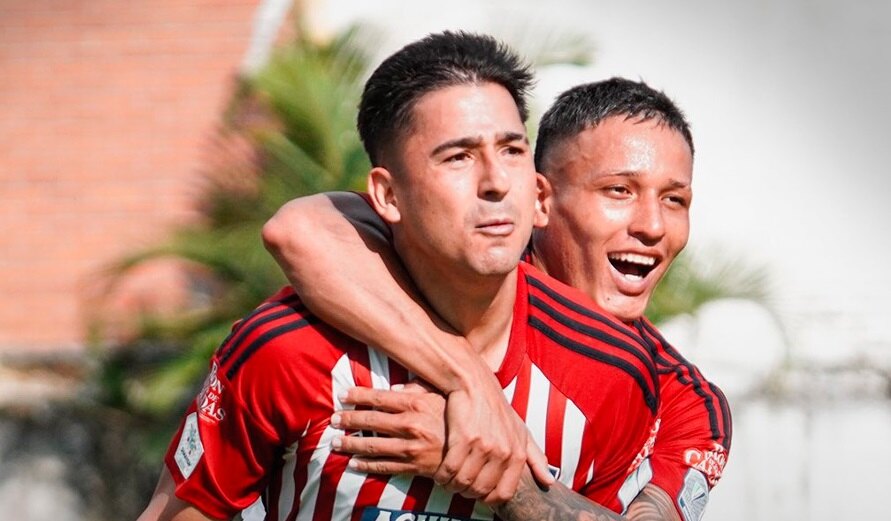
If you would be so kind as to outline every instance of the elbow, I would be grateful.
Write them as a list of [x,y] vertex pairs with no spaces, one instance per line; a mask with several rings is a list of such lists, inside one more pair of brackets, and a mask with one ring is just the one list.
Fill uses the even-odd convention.
[[296,201],[292,201],[281,208],[262,226],[261,235],[265,247],[273,256],[277,257],[284,252],[297,250],[300,246],[299,237],[306,236],[305,232],[309,219],[301,211]]

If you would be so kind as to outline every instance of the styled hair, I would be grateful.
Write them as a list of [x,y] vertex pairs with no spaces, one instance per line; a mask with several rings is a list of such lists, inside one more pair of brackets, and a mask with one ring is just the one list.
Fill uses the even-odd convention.
[[607,80],[580,85],[563,92],[543,116],[540,123],[535,149],[535,164],[538,171],[542,172],[544,160],[549,149],[566,138],[574,136],[586,129],[595,127],[605,119],[615,116],[623,116],[627,119],[639,119],[643,121],[656,119],[682,135],[693,153],[694,147],[689,125],[683,113],[663,92],[655,90],[643,82],[636,82],[622,78],[616,77]]
[[499,84],[508,91],[515,102],[522,121],[526,121],[528,114],[526,98],[533,81],[532,69],[509,47],[490,36],[463,32],[445,32],[429,35],[404,47],[383,61],[367,81],[360,101],[357,128],[372,165],[380,166],[382,153],[407,131],[411,129],[413,108],[420,98],[433,91],[457,85],[491,83]]

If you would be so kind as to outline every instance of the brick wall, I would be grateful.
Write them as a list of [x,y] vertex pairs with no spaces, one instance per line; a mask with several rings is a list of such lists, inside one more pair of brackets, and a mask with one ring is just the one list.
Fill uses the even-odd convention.
[[86,336],[87,296],[98,272],[123,253],[158,241],[173,223],[192,218],[190,209],[206,144],[230,91],[234,75],[248,45],[256,0],[30,0],[23,2],[0,0],[0,261],[0,352],[81,349]]

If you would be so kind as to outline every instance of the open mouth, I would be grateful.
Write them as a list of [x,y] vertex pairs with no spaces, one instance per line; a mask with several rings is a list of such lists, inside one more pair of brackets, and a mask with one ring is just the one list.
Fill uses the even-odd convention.
[[649,256],[631,253],[610,253],[608,258],[613,267],[627,278],[633,280],[640,280],[646,277],[658,264],[657,258]]

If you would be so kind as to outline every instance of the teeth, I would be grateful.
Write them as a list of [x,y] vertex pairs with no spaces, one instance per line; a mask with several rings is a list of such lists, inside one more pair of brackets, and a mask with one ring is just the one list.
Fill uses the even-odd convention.
[[632,253],[616,253],[608,255],[610,259],[630,263],[639,264],[645,266],[653,266],[657,260],[653,257],[646,256]]
[[632,281],[638,281],[643,279],[643,277],[639,275],[631,274],[623,274],[624,277]]

